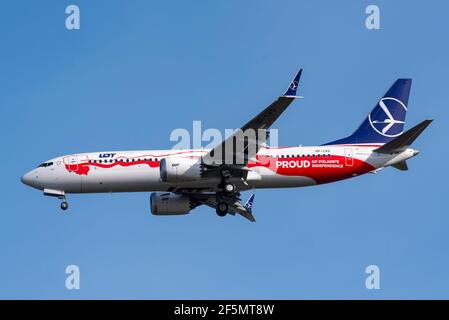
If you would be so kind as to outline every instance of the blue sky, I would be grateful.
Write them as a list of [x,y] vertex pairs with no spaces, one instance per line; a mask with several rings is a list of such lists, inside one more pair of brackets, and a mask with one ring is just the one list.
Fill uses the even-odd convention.
[[[0,125],[3,169],[1,189],[0,258],[0,298],[192,298],[327,298],[377,299],[382,298],[449,298],[448,212],[446,202],[448,174],[446,169],[448,125],[447,82],[449,48],[447,20],[448,2],[438,1],[412,3],[406,1],[243,1],[49,1],[15,1],[3,5],[0,17],[2,48],[0,52]],[[59,202],[19,183],[20,176],[44,160],[63,154],[105,150],[170,148],[169,133],[176,128],[191,128],[193,120],[201,120],[204,128],[238,128],[283,92],[298,67],[304,68],[300,92],[306,98],[293,104],[276,124],[282,145],[313,145],[335,140],[352,132],[397,77],[412,77],[413,84],[406,124],[408,128],[426,118],[437,119],[414,145],[422,153],[410,161],[408,173],[389,168],[377,174],[317,187],[297,189],[257,190],[254,208],[257,223],[253,224],[239,217],[218,218],[213,210],[201,207],[183,217],[157,217],[150,214],[148,193],[126,194],[69,195],[70,211],[61,214]],[[365,7],[371,3],[381,7],[381,30],[365,29]],[[81,30],[65,30],[65,7],[76,3],[81,11]],[[81,290],[65,289],[65,268],[72,263],[81,267]],[[366,290],[364,269],[373,263],[381,269],[381,290]]]

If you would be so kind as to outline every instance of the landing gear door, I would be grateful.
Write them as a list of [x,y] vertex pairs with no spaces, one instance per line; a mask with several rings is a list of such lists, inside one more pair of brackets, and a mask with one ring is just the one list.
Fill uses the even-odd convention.
[[66,157],[64,159],[63,158],[64,164],[69,172],[73,172],[78,170],[78,159],[76,155],[74,155]]
[[345,162],[346,166],[352,167],[353,165],[353,149],[351,148],[345,148],[344,151],[345,158]]

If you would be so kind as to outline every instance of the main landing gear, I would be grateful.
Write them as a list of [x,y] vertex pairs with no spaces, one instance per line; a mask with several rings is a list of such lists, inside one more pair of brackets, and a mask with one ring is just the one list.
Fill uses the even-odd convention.
[[221,217],[223,217],[227,215],[229,208],[228,204],[224,202],[220,202],[217,204],[216,211],[217,215]]
[[225,183],[224,188],[223,188],[225,192],[230,194],[234,193],[236,188],[234,187],[236,186],[230,183]]
[[223,217],[227,215],[229,211],[229,206],[225,199],[231,200],[235,195],[236,191],[236,186],[229,181],[231,176],[230,172],[226,171],[221,172],[221,178],[222,176],[221,183],[217,186],[223,190],[217,193],[217,199],[216,212],[218,216]]
[[231,183],[230,182],[231,175],[229,171],[226,170],[226,171],[221,172],[221,181],[218,187],[222,189],[224,193],[226,193],[229,195],[231,195],[235,193],[236,189],[235,185]]

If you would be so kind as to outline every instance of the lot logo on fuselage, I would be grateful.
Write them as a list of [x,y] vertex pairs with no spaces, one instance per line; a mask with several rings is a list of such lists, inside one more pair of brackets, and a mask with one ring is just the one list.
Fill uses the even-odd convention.
[[379,107],[381,108],[376,108],[369,114],[368,118],[371,125],[374,130],[381,135],[388,137],[395,137],[399,136],[402,132],[406,112],[407,108],[404,103],[397,99],[392,97],[383,97],[379,102]]
[[99,154],[99,158],[110,158],[115,156],[117,154],[115,153],[101,153],[103,154]]

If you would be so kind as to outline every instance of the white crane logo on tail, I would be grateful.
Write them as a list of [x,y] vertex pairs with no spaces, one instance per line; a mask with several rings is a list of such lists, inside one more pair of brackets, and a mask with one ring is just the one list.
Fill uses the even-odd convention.
[[290,89],[292,90],[296,90],[298,87],[298,81],[294,80],[293,80],[290,85]]
[[[392,130],[396,124],[404,124],[404,121],[395,119],[389,108],[391,108],[398,103],[406,112],[407,108],[400,100],[392,97],[384,97],[379,101],[379,105],[383,112],[378,113],[373,117],[370,112],[368,118],[370,123],[373,129],[378,133],[384,136],[389,137],[396,137],[402,134],[402,131],[395,133],[389,133],[391,132],[395,132],[395,130]],[[389,106],[388,108],[387,103]]]

